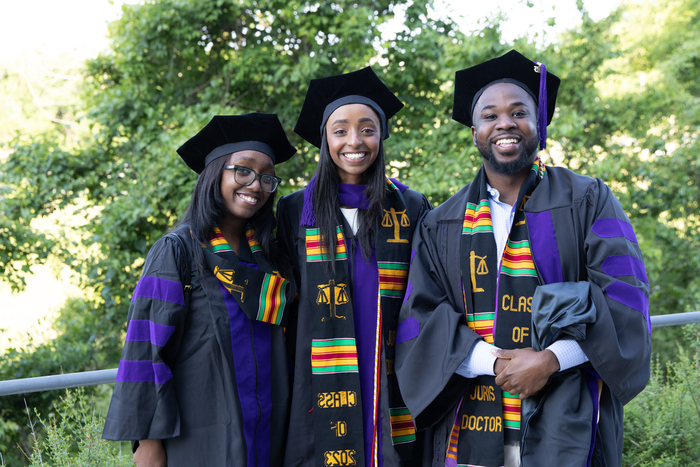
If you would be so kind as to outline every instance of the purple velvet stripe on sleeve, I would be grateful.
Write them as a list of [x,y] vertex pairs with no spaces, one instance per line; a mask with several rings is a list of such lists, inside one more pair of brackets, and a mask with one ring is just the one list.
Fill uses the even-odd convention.
[[391,178],[392,183],[399,189],[401,193],[405,192],[409,187],[406,185],[400,182],[394,178]]
[[633,242],[638,243],[632,225],[626,222],[616,218],[599,218],[594,223],[591,229],[593,233],[602,238],[624,237]]
[[410,265],[412,265],[414,259],[417,254],[417,253],[414,248],[411,250]]
[[169,326],[160,324],[147,320],[131,320],[129,323],[126,337],[126,341],[150,341],[153,345],[160,346],[164,346],[167,342],[175,330],[175,326]]
[[411,316],[405,320],[399,323],[397,327],[396,344],[399,344],[415,338],[419,336],[420,330],[420,322]]
[[649,315],[649,301],[643,291],[631,285],[621,281],[617,280],[608,286],[605,291],[610,298],[624,305],[634,309],[642,314],[646,320],[649,334],[651,335],[652,330]]
[[173,377],[170,369],[165,363],[154,363],[148,360],[141,361],[125,360],[120,360],[116,381],[121,382],[154,382],[161,385],[168,381]]
[[139,281],[132,297],[132,303],[137,297],[142,297],[156,299],[185,306],[183,288],[182,284],[176,281],[150,276],[144,276]]
[[563,275],[561,267],[560,257],[552,218],[550,210],[538,213],[526,213],[528,230],[530,235],[531,245],[531,252],[533,259],[538,271],[546,284],[563,282]]
[[642,282],[649,283],[643,262],[639,259],[630,255],[611,255],[606,258],[601,265],[602,271],[606,274],[614,277],[629,276],[633,276]]

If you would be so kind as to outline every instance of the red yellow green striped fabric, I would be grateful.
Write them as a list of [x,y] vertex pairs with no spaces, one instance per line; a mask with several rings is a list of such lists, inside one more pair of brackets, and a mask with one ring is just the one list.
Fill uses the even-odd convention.
[[384,297],[397,298],[403,298],[405,293],[407,283],[409,264],[398,262],[378,262],[379,276],[379,285],[380,295]]
[[[260,298],[256,320],[277,325],[281,323],[286,302],[284,294],[284,290],[288,281],[276,274],[265,273],[260,292]],[[229,251],[233,251],[217,226],[214,226],[214,236],[210,239],[211,251],[215,253],[220,253]],[[259,243],[255,240],[254,233],[254,229],[249,227],[246,231],[246,235],[251,252],[261,251]],[[231,287],[233,270],[228,271],[229,277],[225,273],[216,276],[232,294],[232,289]],[[203,243],[203,248],[208,247]]]
[[531,253],[529,240],[515,241],[508,239],[505,250],[502,258],[501,273],[511,276],[529,276],[536,277],[537,275]]
[[491,218],[490,207],[488,199],[482,199],[478,205],[471,203],[467,203],[466,207],[462,233],[464,235],[471,235],[479,233],[493,233],[493,228]]
[[506,391],[502,391],[503,418],[504,422],[504,427],[508,429],[513,429],[520,430],[521,424],[521,401],[517,395],[512,395]]
[[287,281],[278,275],[266,274],[263,281],[259,304],[259,309],[256,320],[278,325],[281,323],[285,303],[284,290]]
[[460,428],[460,418],[461,410],[463,399],[459,403],[456,413],[455,421],[452,428],[449,440],[448,447],[446,454],[446,460],[445,465],[457,465],[458,447]]
[[251,252],[255,253],[261,251],[261,247],[259,243],[255,238],[254,231],[255,230],[249,227],[246,231],[246,235],[247,239]]
[[392,442],[394,444],[402,444],[415,441],[416,435],[415,425],[408,409],[404,407],[399,408],[390,408],[390,418]]
[[356,340],[353,338],[335,338],[331,339],[312,339],[311,356],[312,374],[358,373],[358,365],[356,345]]
[[[306,244],[307,262],[317,262],[331,259],[321,244],[321,238],[320,229],[314,228],[312,229],[307,229],[306,240]],[[337,240],[336,241],[336,260],[346,260],[348,256],[344,238],[342,232],[342,226],[338,226],[336,229]]]
[[467,314],[467,321],[468,327],[484,338],[484,341],[490,344],[494,343],[493,331],[495,316],[495,312],[476,312],[472,314]]
[[[229,245],[223,236],[218,226],[214,226],[214,236],[210,240],[211,248],[211,252],[218,253],[226,251],[232,251]],[[205,247],[207,245],[202,245]]]

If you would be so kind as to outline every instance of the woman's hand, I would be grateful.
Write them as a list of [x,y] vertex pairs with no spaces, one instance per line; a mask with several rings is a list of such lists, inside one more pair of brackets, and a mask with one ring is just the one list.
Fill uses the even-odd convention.
[[167,456],[160,439],[155,439],[153,440],[143,440],[139,441],[139,446],[133,456],[133,460],[137,467],[167,467]]

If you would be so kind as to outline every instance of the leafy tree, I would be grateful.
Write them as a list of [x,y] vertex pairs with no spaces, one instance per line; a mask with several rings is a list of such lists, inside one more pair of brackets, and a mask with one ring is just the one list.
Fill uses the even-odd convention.
[[[4,354],[0,375],[4,379],[115,366],[119,357],[129,299],[149,247],[180,217],[186,207],[196,177],[181,161],[174,150],[215,115],[257,111],[277,113],[286,128],[292,129],[309,80],[371,65],[406,105],[392,125],[392,138],[386,142],[389,172],[439,204],[470,180],[481,163],[468,128],[451,121],[454,72],[515,48],[544,62],[562,78],[557,114],[549,130],[549,148],[541,153],[547,163],[567,166],[581,173],[601,177],[609,183],[633,221],[645,258],[652,290],[651,314],[700,309],[699,255],[700,223],[698,212],[700,89],[695,78],[700,70],[699,0],[663,0],[653,3],[628,3],[604,20],[593,21],[579,1],[582,23],[544,46],[525,36],[510,44],[501,39],[499,15],[486,21],[476,33],[460,32],[450,20],[433,18],[431,1],[369,0],[322,2],[267,0],[148,0],[144,4],[123,6],[123,17],[111,25],[111,50],[84,65],[80,109],[70,110],[79,124],[15,138],[0,171],[0,262],[4,279],[19,289],[27,266],[45,261],[50,255],[73,269],[88,298],[68,303],[62,312],[56,341]],[[315,169],[317,151],[289,132],[300,153],[280,169],[283,195],[304,186]],[[25,436],[17,401],[0,400],[0,444]],[[32,221],[66,209],[75,210],[74,222],[57,235],[36,229]],[[677,351],[668,341],[681,338],[678,330],[668,329],[654,332],[654,348],[668,361]],[[379,31],[398,8],[405,9],[405,22],[395,36],[384,40]],[[44,412],[57,395],[48,393],[30,402]]]
[[[661,2],[629,3],[608,18],[594,23],[584,12],[581,28],[568,32],[548,49],[564,72],[560,114],[555,123],[552,155],[562,157],[562,163],[581,172],[600,177],[609,184],[632,219],[644,255],[651,288],[650,310],[653,315],[699,310],[700,306],[700,281],[695,272],[700,266],[700,219],[697,215],[700,199],[698,183],[700,177],[700,94],[690,76],[700,71],[699,49],[685,46],[700,41],[700,3],[696,0],[666,0]],[[665,363],[676,354],[675,342],[683,339],[680,328],[660,328],[653,333],[653,347]]]

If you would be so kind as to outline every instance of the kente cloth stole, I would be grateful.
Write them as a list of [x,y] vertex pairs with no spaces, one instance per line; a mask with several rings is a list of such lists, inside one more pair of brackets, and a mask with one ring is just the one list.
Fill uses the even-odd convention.
[[241,264],[238,257],[224,238],[219,228],[215,226],[215,234],[209,241],[209,245],[203,244],[205,260],[214,275],[231,294],[249,319],[260,321],[275,325],[280,325],[284,315],[289,309],[296,293],[291,283],[276,273],[266,273],[261,270],[273,271],[272,267],[265,261],[259,244],[255,239],[253,230],[249,225],[246,229],[246,238],[250,249],[260,270],[245,266]]
[[242,425],[247,455],[245,462],[248,466],[269,466],[270,426],[273,409],[273,377],[270,371],[272,324],[281,324],[297,292],[292,284],[274,273],[270,274],[263,271],[274,271],[264,258],[260,246],[255,240],[254,231],[248,227],[246,231],[247,245],[251,253],[245,251],[246,245],[240,244],[241,258],[253,257],[251,262],[241,259],[229,246],[219,229],[215,227],[215,234],[206,244],[202,244],[204,259],[214,276],[206,275],[205,286],[208,296],[222,300],[227,314],[235,383],[241,411]]
[[[497,255],[484,169],[482,167],[468,190],[467,201],[460,245],[460,260],[467,324],[488,343],[507,349],[531,347],[530,335],[532,298],[539,281],[531,253],[524,206],[544,175],[545,167],[538,157],[520,189],[513,222],[500,264],[497,264]],[[445,465],[449,467],[460,465],[489,466],[503,466],[503,445],[520,439],[520,399],[497,387],[494,376],[480,376],[471,380],[469,388],[462,398],[452,430]]]
[[[369,458],[372,466],[381,466],[379,429],[381,425],[379,402],[380,389],[388,394],[391,415],[392,437],[397,452],[409,448],[416,437],[412,419],[401,398],[394,371],[395,340],[398,315],[407,282],[411,239],[414,227],[400,191],[391,181],[387,180],[388,189],[383,206],[383,219],[376,235],[375,248],[378,269],[379,289],[371,291],[354,291],[354,293],[371,294],[374,298],[370,300],[374,316],[374,357],[372,362],[362,362],[373,366],[374,384],[372,393],[366,394],[361,391],[358,356],[354,323],[353,284],[349,261],[350,249],[343,234],[343,226],[337,226],[335,244],[335,273],[328,273],[323,265],[331,258],[323,247],[320,230],[313,225],[300,227],[306,246],[307,293],[313,321],[311,351],[312,388],[315,400],[313,408],[316,466],[366,465],[365,458]],[[373,433],[367,434],[371,439],[371,454],[365,455],[362,404],[363,397],[373,400]],[[381,371],[386,371],[388,386],[380,388]],[[382,350],[386,361],[381,362]]]

